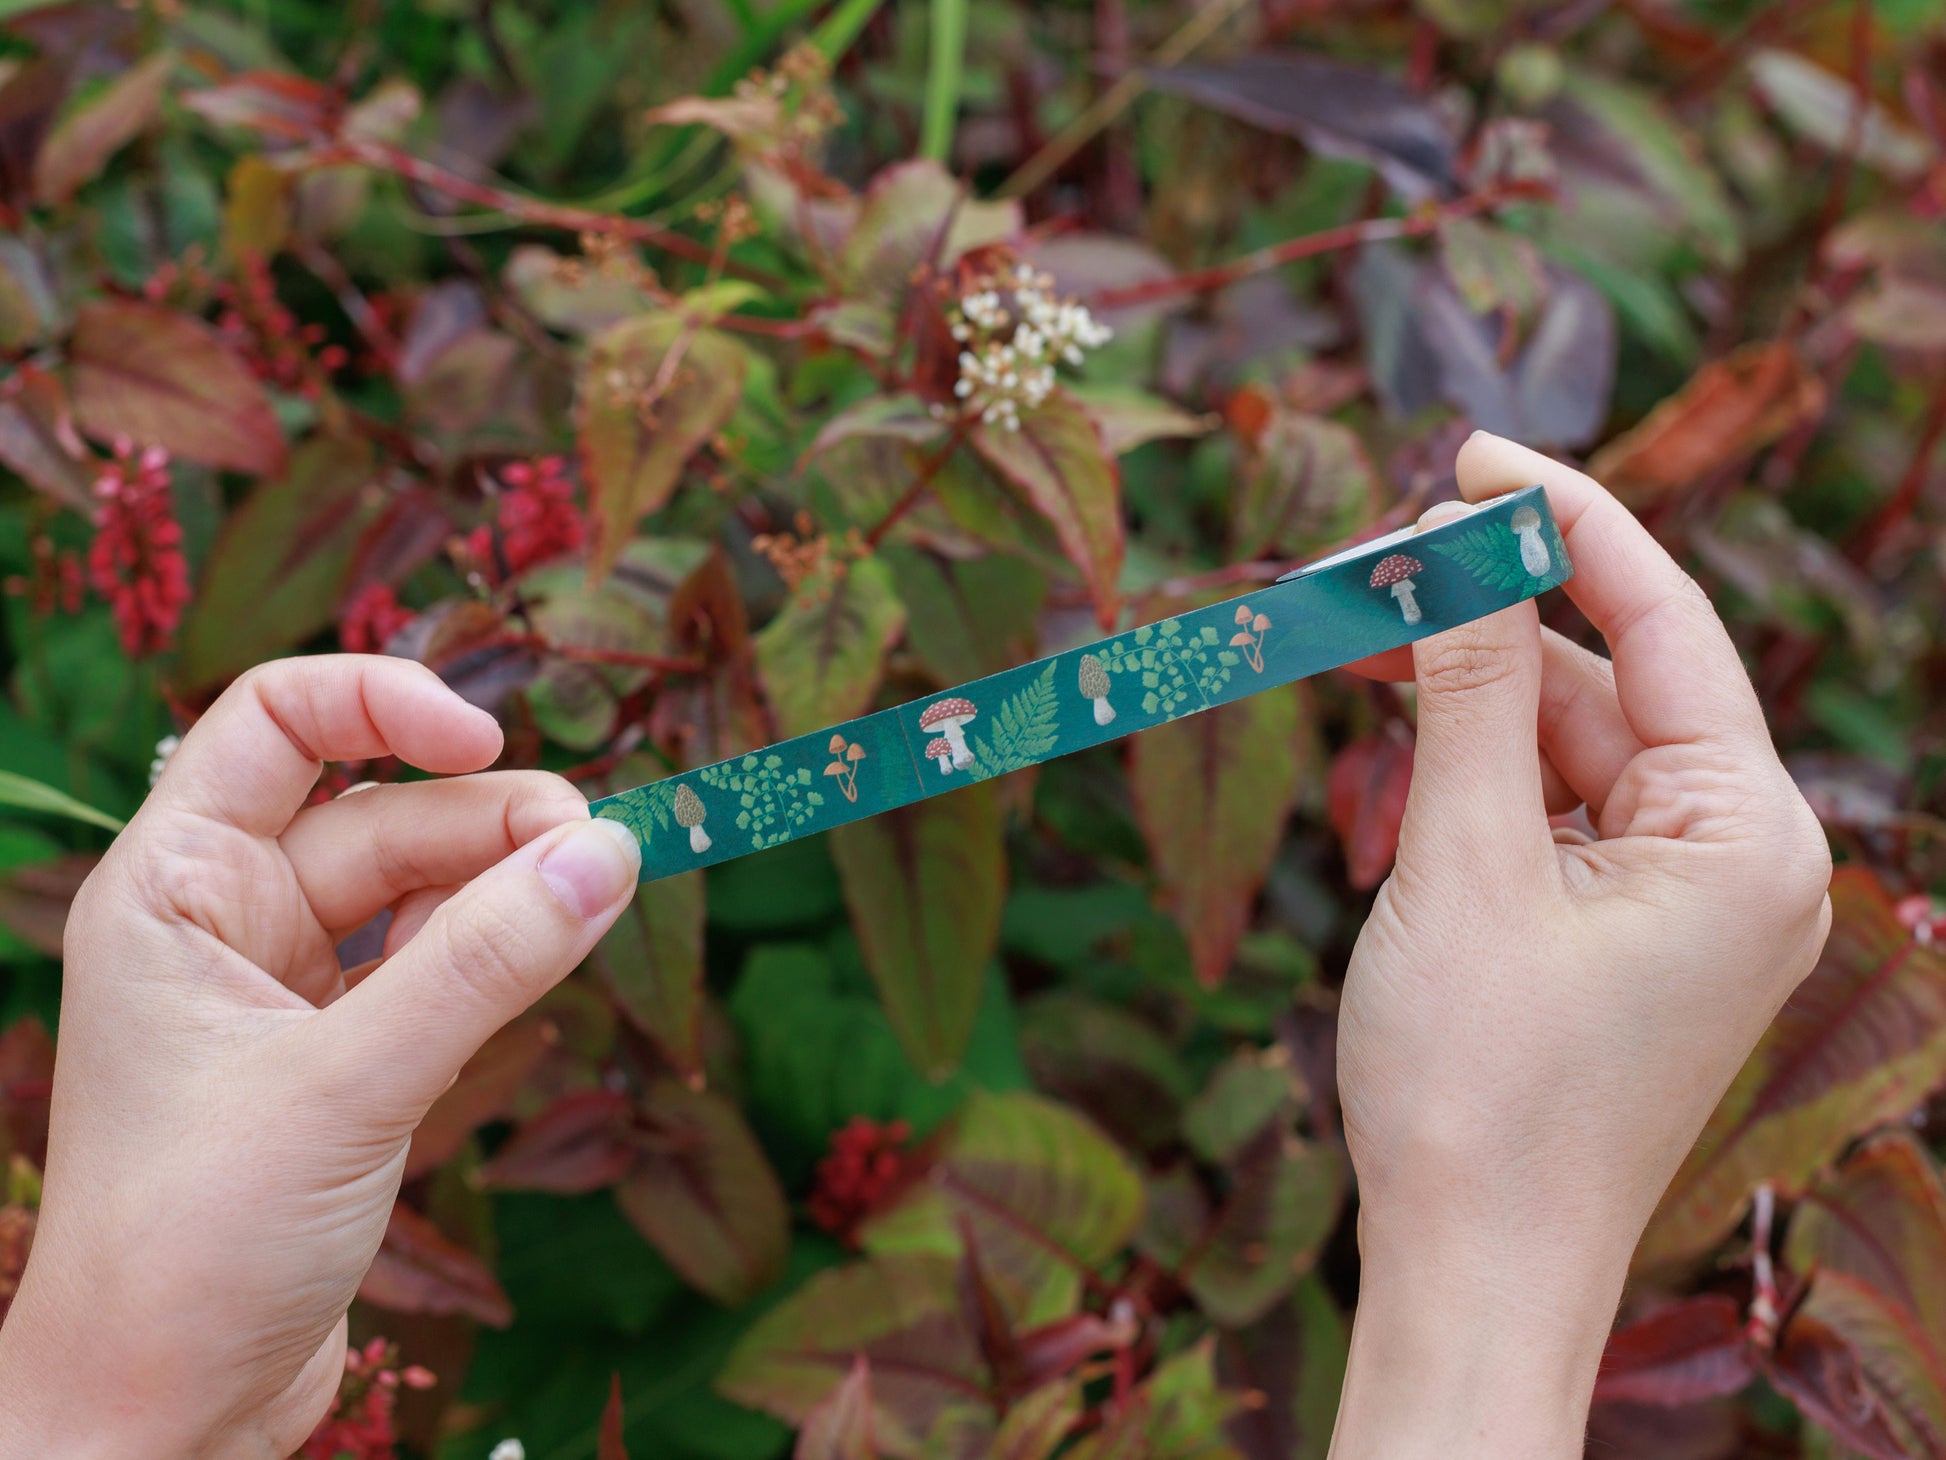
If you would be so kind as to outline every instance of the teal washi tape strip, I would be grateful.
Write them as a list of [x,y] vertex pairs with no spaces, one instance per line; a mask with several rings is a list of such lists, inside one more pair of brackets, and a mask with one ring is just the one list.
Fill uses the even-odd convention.
[[1249,593],[981,679],[957,688],[595,801],[593,812],[628,825],[643,845],[642,881],[654,880],[731,859],[1099,744],[1400,646],[1506,608],[1566,581],[1573,571],[1541,486],[1499,497],[1464,516],[1420,532],[1405,530],[1321,560]]

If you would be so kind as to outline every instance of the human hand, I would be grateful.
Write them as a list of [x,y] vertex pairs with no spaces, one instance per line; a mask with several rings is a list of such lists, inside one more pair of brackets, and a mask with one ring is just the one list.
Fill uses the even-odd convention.
[[[1363,1280],[1333,1456],[1580,1456],[1589,1393],[1632,1250],[1664,1189],[1765,1026],[1813,964],[1829,927],[1829,853],[1819,825],[1778,760],[1738,653],[1704,596],[1624,508],[1587,476],[1502,439],[1477,433],[1458,454],[1460,490],[1474,502],[1532,482],[1545,484],[1576,570],[1566,590],[1608,643],[1612,664],[1541,628],[1531,602],[1415,644],[1419,737],[1397,861],[1355,949],[1340,1010],[1339,1071],[1346,1135],[1359,1181]],[[1584,803],[1597,836],[1551,829],[1549,817]],[[1368,671],[1404,677],[1404,653]]]
[[[286,1458],[332,1403],[344,1364],[347,1308],[385,1233],[414,1126],[485,1038],[561,978],[585,955],[634,892],[640,853],[622,827],[590,818],[583,797],[557,776],[521,771],[375,788],[305,809],[323,761],[393,755],[435,773],[474,772],[500,753],[500,728],[421,666],[401,659],[337,656],[278,661],[244,675],[184,738],[152,794],[79,893],[69,920],[48,1161],[36,1245],[0,1341],[0,1457]],[[335,943],[387,906],[395,911],[379,965],[341,974]]]

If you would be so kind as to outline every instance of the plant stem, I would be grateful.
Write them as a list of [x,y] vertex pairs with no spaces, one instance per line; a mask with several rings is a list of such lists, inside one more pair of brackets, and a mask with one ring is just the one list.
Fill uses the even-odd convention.
[[[709,245],[644,220],[545,202],[470,179],[390,144],[364,139],[344,138],[308,154],[304,163],[312,169],[352,162],[387,173],[461,201],[496,210],[524,222],[574,232],[621,238],[656,248],[680,258],[708,266],[715,253]],[[787,288],[785,280],[730,260],[724,270],[775,292]]]
[[1862,565],[1869,563],[1884,544],[1906,521],[1917,506],[1929,477],[1932,459],[1946,431],[1946,373],[1935,381],[1917,444],[1895,490],[1856,538],[1849,554],[1853,561]]
[[963,82],[965,48],[969,0],[930,0],[930,60],[921,131],[920,156],[943,164],[948,163]]
[[961,423],[955,427],[947,442],[923,463],[912,484],[867,533],[862,541],[867,549],[875,549],[889,531],[923,499],[940,470],[965,439],[966,427]]
[[1420,236],[1434,232],[1445,222],[1483,212],[1511,200],[1552,197],[1551,190],[1537,183],[1515,182],[1495,185],[1445,204],[1427,207],[1403,217],[1371,219],[1342,225],[1284,241],[1221,264],[1139,284],[1098,291],[1084,301],[1096,310],[1146,304],[1221,289],[1246,277],[1327,252],[1371,242]]
[[884,0],[842,0],[811,35],[811,44],[833,62],[844,54],[876,13]]
[[[1014,173],[998,191],[998,198],[1021,197],[1036,190],[1057,172],[1075,153],[1109,124],[1146,89],[1146,81],[1138,69],[1117,79],[1115,83]],[[1153,66],[1168,66],[1181,62],[1244,6],[1248,0],[1210,0],[1159,47],[1149,63]]]

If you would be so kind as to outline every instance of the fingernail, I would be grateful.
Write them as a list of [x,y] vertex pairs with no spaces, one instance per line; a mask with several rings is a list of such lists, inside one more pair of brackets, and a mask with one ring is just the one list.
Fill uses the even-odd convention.
[[577,916],[589,919],[607,909],[637,883],[641,864],[640,847],[631,831],[614,820],[597,817],[575,827],[544,855],[537,870],[563,905]]

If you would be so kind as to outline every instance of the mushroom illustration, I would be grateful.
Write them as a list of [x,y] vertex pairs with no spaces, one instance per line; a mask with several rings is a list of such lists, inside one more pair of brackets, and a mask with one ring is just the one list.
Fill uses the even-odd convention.
[[950,744],[943,736],[932,740],[927,746],[925,752],[926,757],[938,761],[941,775],[950,775],[953,767]]
[[711,839],[702,826],[705,816],[705,809],[700,799],[688,785],[678,785],[673,802],[673,811],[676,822],[689,831],[689,840],[693,852],[699,855],[707,851],[711,845]]
[[1079,661],[1079,686],[1081,694],[1092,701],[1095,722],[1100,726],[1106,726],[1115,719],[1115,711],[1107,699],[1110,689],[1110,681],[1100,659],[1092,654],[1084,654]]
[[922,732],[939,732],[949,742],[954,767],[964,768],[972,763],[973,757],[962,733],[962,727],[976,718],[978,710],[969,700],[955,697],[937,701],[926,708],[920,717],[919,726]]
[[1374,588],[1389,588],[1391,595],[1400,605],[1403,621],[1409,625],[1421,622],[1421,613],[1414,594],[1413,576],[1423,571],[1424,564],[1406,554],[1393,554],[1379,561],[1372,572],[1369,585]]
[[1521,558],[1526,571],[1533,576],[1544,576],[1551,568],[1551,558],[1548,546],[1540,535],[1541,517],[1533,506],[1522,506],[1515,511],[1510,520],[1510,527],[1519,537]]

